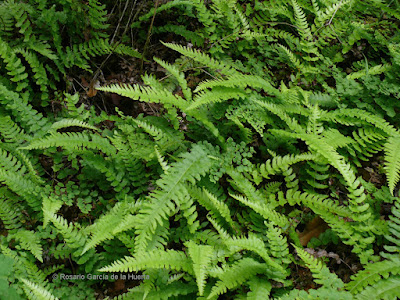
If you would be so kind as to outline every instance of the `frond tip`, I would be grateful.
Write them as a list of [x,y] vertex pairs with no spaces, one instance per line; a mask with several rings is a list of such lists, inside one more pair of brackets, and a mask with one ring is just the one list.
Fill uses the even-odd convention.
[[398,182],[399,182],[400,178],[400,135],[396,135],[389,138],[385,146],[385,160],[386,162],[385,167],[389,188],[392,195],[395,187]]

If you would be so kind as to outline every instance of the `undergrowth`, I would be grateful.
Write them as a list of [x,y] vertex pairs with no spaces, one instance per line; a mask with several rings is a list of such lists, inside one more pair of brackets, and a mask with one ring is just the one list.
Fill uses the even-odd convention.
[[[0,15],[4,29],[0,33],[0,175],[1,263],[0,292],[4,299],[100,299],[116,295],[115,299],[390,299],[400,298],[400,204],[398,196],[400,140],[398,112],[400,58],[399,1],[318,0],[295,1],[176,0],[160,3],[131,24],[147,40],[151,21],[153,40],[168,33],[170,41],[161,43],[178,59],[153,58],[166,75],[162,78],[142,73],[142,84],[111,84],[96,89],[100,92],[159,106],[158,115],[142,114],[133,116],[118,109],[110,114],[79,102],[79,94],[67,94],[66,75],[76,68],[94,72],[93,57],[114,53],[144,59],[138,52],[109,37],[106,7],[98,1],[8,1],[0,4]],[[331,265],[344,262],[351,256],[354,275],[347,279]],[[56,113],[49,108],[53,98],[62,104]],[[151,19],[169,15],[167,25]],[[127,275],[141,279],[128,286]],[[307,276],[315,281],[299,285]]]

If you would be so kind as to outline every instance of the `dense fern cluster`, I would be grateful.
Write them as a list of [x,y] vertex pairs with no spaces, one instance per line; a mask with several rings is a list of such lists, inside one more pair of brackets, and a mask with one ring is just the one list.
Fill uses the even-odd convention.
[[[123,46],[108,43],[105,8],[98,2],[32,1],[9,1],[0,5],[4,29],[0,34],[0,140],[0,263],[0,293],[11,299],[96,299],[96,293],[106,290],[109,282],[85,280],[65,280],[56,274],[83,275],[134,274],[143,279],[114,299],[310,299],[395,299],[400,296],[400,205],[397,186],[400,179],[400,138],[398,117],[400,49],[398,25],[400,21],[398,1],[316,0],[269,1],[201,0],[172,0],[142,15],[132,27],[146,31],[146,22],[156,14],[168,14],[172,8],[179,8],[182,16],[167,24],[156,24],[154,33],[173,32],[183,37],[184,43],[162,43],[166,48],[181,55],[175,62],[154,58],[167,74],[164,81],[151,74],[142,75],[143,84],[128,85],[112,84],[97,89],[145,103],[157,103],[161,109],[158,115],[140,114],[134,117],[119,110],[109,115],[78,104],[80,95],[64,95],[62,109],[55,115],[43,113],[66,71],[73,66],[88,69],[93,56],[112,52],[134,54]],[[327,264],[330,256],[344,262],[343,255],[352,255],[359,265],[351,279],[345,279]],[[296,285],[297,268],[308,268],[314,280],[313,288],[301,289]],[[313,219],[321,220],[324,229],[310,241],[299,232]],[[365,177],[363,170],[372,170],[372,161],[381,164],[378,182]],[[320,259],[316,252],[335,251],[335,246],[345,250]],[[198,28],[186,27],[182,20],[194,19],[202,25]],[[107,129],[103,122],[113,123]]]

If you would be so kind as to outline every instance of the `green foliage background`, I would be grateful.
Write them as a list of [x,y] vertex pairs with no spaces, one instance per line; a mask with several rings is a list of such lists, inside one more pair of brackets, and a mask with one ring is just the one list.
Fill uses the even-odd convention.
[[[396,0],[294,0],[288,1],[184,0],[162,1],[150,6],[130,25],[145,55],[150,30],[152,42],[160,40],[168,56],[153,59],[167,76],[159,78],[154,74],[141,74],[143,83],[133,85],[113,84],[98,88],[99,93],[113,93],[137,102],[158,104],[159,113],[133,116],[118,109],[107,113],[83,102],[79,94],[68,94],[67,74],[96,71],[94,60],[112,54],[144,59],[144,55],[121,42],[115,42],[110,33],[107,3],[95,0],[84,1],[8,0],[0,4],[0,245],[0,296],[5,299],[104,299],[113,282],[84,280],[67,281],[53,274],[147,274],[148,278],[121,292],[115,299],[310,299],[395,299],[400,296],[400,204],[397,185],[400,179],[400,138],[398,117],[400,94],[400,3]],[[330,258],[316,259],[313,249],[345,250],[360,267],[347,281],[327,263]],[[314,217],[322,219],[330,228],[303,248],[298,232]],[[307,267],[314,280],[313,288],[299,288],[297,269]],[[372,167],[381,181],[366,180],[363,171]],[[126,35],[120,40],[129,44]],[[52,110],[54,102],[61,108]],[[121,1],[128,7],[131,1]]]

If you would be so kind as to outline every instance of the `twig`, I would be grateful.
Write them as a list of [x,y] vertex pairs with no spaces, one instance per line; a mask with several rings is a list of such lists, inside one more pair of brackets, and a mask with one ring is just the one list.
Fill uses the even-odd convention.
[[144,64],[144,61],[146,50],[150,41],[151,34],[155,18],[157,9],[159,4],[159,0],[157,0],[155,4],[155,7],[152,19],[148,32],[145,44],[143,50],[141,62],[140,73],[142,73]]
[[112,44],[116,35],[118,31],[123,18],[125,14],[127,8],[130,1],[128,0],[128,2],[127,0],[124,8],[117,25],[112,38],[110,42],[110,44]]

